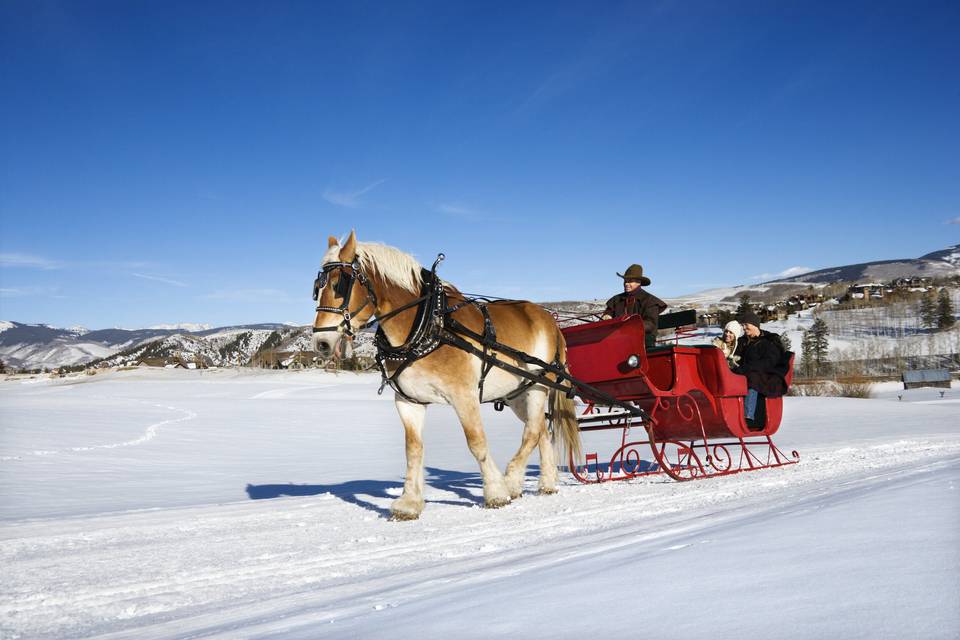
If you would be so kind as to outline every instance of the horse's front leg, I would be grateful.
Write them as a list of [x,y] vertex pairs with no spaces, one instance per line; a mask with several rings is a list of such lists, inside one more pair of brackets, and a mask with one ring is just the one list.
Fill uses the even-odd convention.
[[489,508],[498,508],[509,503],[511,498],[502,474],[490,455],[489,449],[480,417],[480,405],[478,399],[472,390],[452,404],[461,422],[469,448],[479,464],[483,483],[484,505]]
[[402,495],[391,504],[391,518],[401,520],[410,520],[417,519],[423,510],[424,506],[423,440],[422,431],[425,417],[426,405],[409,402],[398,396],[394,402],[405,430],[406,456],[406,475]]

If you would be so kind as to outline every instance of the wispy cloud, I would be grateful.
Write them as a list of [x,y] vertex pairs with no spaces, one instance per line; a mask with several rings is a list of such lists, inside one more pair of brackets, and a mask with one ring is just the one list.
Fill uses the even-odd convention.
[[0,253],[0,267],[17,268],[27,268],[47,270],[54,270],[62,268],[62,262],[52,260],[39,256],[29,254],[15,253]]
[[357,208],[361,205],[360,198],[364,195],[386,182],[386,178],[376,181],[356,191],[344,192],[338,191],[328,188],[323,192],[322,196],[326,201],[336,205],[351,208]]
[[267,299],[275,301],[284,301],[293,300],[289,293],[283,290],[266,288],[260,289],[253,288],[247,289],[219,290],[201,297],[204,299],[237,302],[261,302]]
[[960,225],[960,217],[956,217],[952,219],[947,221],[946,224],[953,224]]
[[164,283],[179,287],[188,287],[188,285],[182,282],[175,280],[167,278],[156,276],[138,273],[131,273],[130,275],[143,279]]
[[766,281],[792,277],[801,275],[812,271],[810,267],[795,266],[778,273],[766,273],[750,276],[750,280]]
[[475,220],[484,217],[482,213],[474,208],[458,203],[440,203],[435,208],[437,212],[450,216],[468,220]]
[[5,288],[0,288],[0,297],[14,298],[21,297],[49,297],[61,299],[67,297],[60,294],[60,289],[57,287],[7,287]]
[[46,270],[79,269],[90,269],[116,271],[135,269],[155,268],[159,265],[143,261],[94,260],[90,261],[74,261],[56,260],[32,254],[12,252],[0,253],[0,267],[9,268],[20,268]]

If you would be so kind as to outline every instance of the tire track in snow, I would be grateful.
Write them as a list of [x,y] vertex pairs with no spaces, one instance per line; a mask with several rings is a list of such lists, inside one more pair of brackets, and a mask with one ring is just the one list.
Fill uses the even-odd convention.
[[251,400],[272,399],[280,399],[285,398],[291,394],[306,391],[312,391],[331,387],[331,384],[321,384],[319,385],[289,387],[285,387],[264,391],[256,394],[250,397]]
[[183,413],[182,417],[169,419],[148,425],[142,435],[137,438],[121,442],[96,445],[73,447],[55,450],[38,450],[14,456],[0,456],[0,461],[4,462],[15,460],[21,460],[28,456],[46,456],[73,453],[79,453],[96,450],[109,449],[141,445],[156,438],[161,428],[171,424],[189,421],[197,417],[198,413],[172,406],[146,401],[131,401],[153,407]]
[[[882,489],[886,481],[911,481],[933,470],[958,463],[954,460],[938,460],[918,466],[889,469],[877,475],[850,479],[824,491],[811,487],[793,496],[789,503],[749,503],[704,514],[701,509],[688,510],[647,521],[628,519],[619,526],[577,531],[572,536],[551,539],[548,554],[538,545],[514,545],[495,553],[473,554],[441,561],[419,562],[385,571],[381,568],[333,577],[314,574],[316,566],[299,566],[303,559],[278,555],[271,562],[282,588],[270,583],[259,593],[230,582],[210,586],[213,593],[230,591],[239,598],[211,609],[209,603],[194,599],[180,609],[185,615],[179,615],[161,602],[187,583],[167,584],[166,590],[154,591],[154,585],[137,594],[122,588],[79,603],[81,608],[132,620],[129,626],[108,631],[104,638],[235,638],[303,629],[305,625],[344,621],[387,608],[405,605],[446,591],[451,583],[458,585],[491,583],[501,576],[529,572],[630,547],[639,548],[645,555],[656,555],[710,542],[711,531],[727,529],[739,523],[772,518],[817,507],[825,501],[835,502]],[[498,525],[492,522],[474,529],[471,536],[441,536],[445,547],[459,537],[489,539]],[[313,580],[290,581],[298,573]],[[323,636],[307,632],[303,637]],[[364,564],[357,556],[352,561]],[[94,627],[89,632],[105,631]]]

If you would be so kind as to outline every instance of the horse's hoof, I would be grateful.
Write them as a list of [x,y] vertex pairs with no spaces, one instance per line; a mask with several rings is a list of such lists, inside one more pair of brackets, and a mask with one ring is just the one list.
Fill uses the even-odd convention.
[[496,509],[501,508],[506,506],[510,503],[510,499],[489,499],[485,501],[484,507],[490,509]]
[[539,490],[539,495],[553,495],[558,493],[558,490],[555,488],[549,488],[541,487]]
[[423,509],[423,503],[415,501],[405,500],[401,499],[396,500],[391,506],[390,513],[390,520],[395,521],[401,521],[414,520],[418,519]]

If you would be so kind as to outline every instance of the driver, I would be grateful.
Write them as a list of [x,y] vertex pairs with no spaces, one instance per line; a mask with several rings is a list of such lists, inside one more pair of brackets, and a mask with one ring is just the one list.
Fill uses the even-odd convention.
[[639,315],[643,318],[646,348],[655,347],[659,316],[667,307],[666,303],[640,287],[651,285],[651,280],[643,275],[643,267],[638,264],[631,264],[623,274],[617,273],[623,280],[623,292],[614,296],[608,300],[602,318],[606,319],[635,314]]

